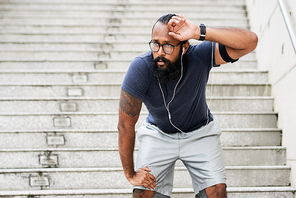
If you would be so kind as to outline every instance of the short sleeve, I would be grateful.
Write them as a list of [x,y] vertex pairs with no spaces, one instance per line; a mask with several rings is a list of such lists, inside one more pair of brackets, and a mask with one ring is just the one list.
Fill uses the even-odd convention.
[[215,47],[216,43],[214,42],[209,41],[205,41],[200,44],[195,46],[194,48],[194,52],[197,57],[205,64],[209,66],[209,70],[213,67],[218,67],[221,65],[216,65],[215,60]]
[[128,93],[139,99],[144,100],[145,95],[149,87],[150,81],[151,80],[150,67],[146,61],[142,58],[138,57],[134,59],[130,65],[122,84],[121,88]]

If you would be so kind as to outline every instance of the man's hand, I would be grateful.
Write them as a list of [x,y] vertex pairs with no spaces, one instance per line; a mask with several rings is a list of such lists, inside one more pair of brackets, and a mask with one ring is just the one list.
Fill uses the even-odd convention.
[[[256,47],[258,42],[258,38],[256,34],[250,31],[239,28],[230,27],[228,28],[216,28],[206,27],[206,33],[205,40],[214,42],[216,43],[215,50],[215,61],[216,65],[228,63],[221,57],[220,53],[218,43],[226,46],[226,51],[230,58],[234,59],[234,60],[239,58],[253,51]],[[198,40],[200,37],[200,28],[192,22],[181,15],[172,17],[167,26],[170,32],[169,33],[172,37],[180,41],[184,41],[192,39]]]
[[185,41],[191,39],[196,39],[198,40],[200,36],[200,33],[199,26],[195,25],[194,23],[187,19],[182,15],[178,15],[178,16],[171,17],[173,18],[169,21],[168,26],[169,31],[170,29],[169,35],[173,36],[176,39],[180,41]]
[[135,173],[132,178],[128,179],[131,184],[137,186],[143,186],[149,189],[154,189],[156,186],[156,180],[154,176],[150,173],[148,172],[152,171],[147,167],[142,167],[144,168],[139,168]]

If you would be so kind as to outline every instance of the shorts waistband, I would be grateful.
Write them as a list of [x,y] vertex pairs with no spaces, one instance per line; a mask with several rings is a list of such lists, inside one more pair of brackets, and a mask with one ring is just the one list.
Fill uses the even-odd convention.
[[164,132],[155,125],[149,123],[145,121],[143,122],[143,126],[149,129],[151,129],[160,133],[163,135],[168,137],[172,139],[184,139],[188,138],[194,134],[198,134],[201,136],[216,135],[221,134],[221,130],[218,126],[216,122],[214,120],[203,126],[195,130],[188,132],[184,133],[180,132],[174,133],[166,133]]

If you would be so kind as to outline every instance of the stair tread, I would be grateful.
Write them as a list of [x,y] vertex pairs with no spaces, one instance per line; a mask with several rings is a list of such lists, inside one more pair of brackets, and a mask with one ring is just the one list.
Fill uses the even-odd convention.
[[[60,152],[78,151],[84,151],[82,152],[89,151],[118,151],[118,148],[51,148],[48,147],[44,148],[30,148],[12,149],[1,149],[0,147],[0,152],[37,152],[50,151]],[[247,146],[245,147],[222,147],[224,151],[225,150],[272,150],[281,150],[286,149],[286,147],[280,146]],[[137,149],[139,148],[135,148],[135,151],[139,150]]]
[[[25,97],[2,97],[1,96],[0,101],[18,100],[22,101],[23,99],[24,101],[31,100],[46,100],[44,101],[51,100],[94,100],[119,100],[119,97],[111,97],[105,96],[107,97],[33,97],[35,98]],[[275,98],[271,96],[213,96],[211,97],[207,97],[207,99],[214,99],[225,100],[272,100]]]
[[[0,169],[0,174],[6,173],[10,173],[37,172],[95,172],[93,171],[98,172],[122,171],[124,169],[121,167],[101,167],[97,168],[35,168],[7,169]],[[262,169],[269,170],[275,169],[280,170],[288,170],[292,168],[289,166],[279,165],[275,165],[273,166],[225,166],[225,169],[234,170],[264,170]],[[175,170],[185,171],[188,169],[185,167],[175,167]]]
[[[48,112],[26,113],[1,113],[0,111],[0,116],[28,116],[30,115],[34,116],[39,115],[116,115],[119,113],[117,112]],[[225,112],[221,111],[217,112],[213,111],[212,114],[217,115],[258,115],[275,115],[278,113],[276,112],[271,111],[253,112]],[[148,112],[142,112],[141,115],[148,115]]]
[[[84,194],[105,194],[109,193],[116,194],[131,194],[131,190],[132,188],[128,189],[89,189],[57,190],[28,190],[22,191],[24,190],[6,191],[0,191],[0,195],[4,196],[7,195],[49,195],[47,194],[55,195],[59,195],[63,194],[67,195]],[[230,192],[294,192],[296,189],[292,187],[286,186],[278,186],[280,187],[274,186],[276,187],[227,187],[227,191]],[[174,187],[173,192],[193,192],[193,188],[175,188]]]
[[[34,130],[36,129],[30,130],[24,130],[26,129],[18,130],[6,130],[0,129],[0,133],[37,133],[42,132],[40,133],[53,132],[57,132],[62,133],[60,132],[67,133],[85,132],[104,133],[118,133],[118,131],[107,129],[58,129],[50,130],[46,129],[42,130]],[[282,130],[278,128],[236,128],[238,129],[232,128],[229,129],[225,128],[221,128],[222,132],[264,132],[279,132]]]
[[[78,73],[78,71],[76,70],[32,70],[7,70],[3,69],[5,70],[0,70],[0,74],[44,74],[60,74],[60,73],[64,74]],[[222,70],[218,69],[220,70],[214,70],[210,72],[214,74],[219,73],[240,73],[238,74],[244,73],[248,74],[255,73],[268,73],[267,71],[255,70],[246,70],[242,69],[238,70]],[[122,69],[100,69],[102,70],[97,69],[89,70],[85,70],[81,69],[80,71],[79,69],[79,73],[122,73],[126,74],[126,70]]]

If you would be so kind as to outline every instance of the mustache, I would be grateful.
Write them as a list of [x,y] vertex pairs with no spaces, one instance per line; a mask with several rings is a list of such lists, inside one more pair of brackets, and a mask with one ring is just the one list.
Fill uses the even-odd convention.
[[166,64],[170,64],[170,60],[167,59],[163,57],[156,57],[154,60],[155,63],[159,62],[160,60],[164,62]]

